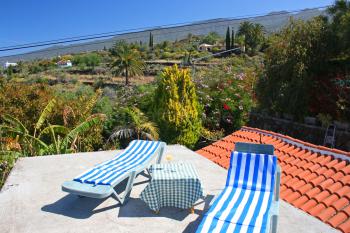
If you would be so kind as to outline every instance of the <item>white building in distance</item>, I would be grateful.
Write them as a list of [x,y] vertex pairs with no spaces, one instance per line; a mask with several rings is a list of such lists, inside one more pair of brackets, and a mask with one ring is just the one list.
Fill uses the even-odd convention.
[[7,62],[4,63],[3,67],[6,69],[11,66],[17,66],[17,63],[12,63],[7,61]]

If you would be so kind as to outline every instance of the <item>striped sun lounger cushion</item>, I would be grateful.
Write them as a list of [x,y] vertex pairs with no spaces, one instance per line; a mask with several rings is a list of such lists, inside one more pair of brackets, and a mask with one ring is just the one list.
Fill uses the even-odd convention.
[[225,188],[215,201],[209,210],[205,215],[203,220],[197,230],[197,233],[210,232],[259,232],[265,232],[267,227],[270,207],[272,202],[274,189],[275,173],[277,165],[277,161],[276,156],[264,154],[244,153],[234,151],[231,155],[231,159]]
[[161,143],[162,142],[156,141],[133,140],[126,149],[116,156],[115,158],[95,166],[91,169],[73,179],[78,182],[85,183],[103,185],[109,185],[113,186],[115,181],[117,181],[122,176],[136,168],[137,166],[141,165],[146,162],[154,156]]

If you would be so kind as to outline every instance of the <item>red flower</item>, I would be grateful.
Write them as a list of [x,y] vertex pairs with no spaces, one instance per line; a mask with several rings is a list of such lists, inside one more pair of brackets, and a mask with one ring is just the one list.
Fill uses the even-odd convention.
[[223,107],[225,110],[230,110],[230,107],[226,104],[224,104]]

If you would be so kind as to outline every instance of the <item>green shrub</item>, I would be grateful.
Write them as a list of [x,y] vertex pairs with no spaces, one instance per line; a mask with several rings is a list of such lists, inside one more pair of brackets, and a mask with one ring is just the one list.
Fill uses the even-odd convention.
[[180,69],[176,66],[165,68],[163,72],[160,74],[153,102],[153,116],[158,125],[161,130],[160,135],[161,139],[169,143],[179,143],[187,146],[191,148],[195,145],[199,138],[202,125],[200,117],[200,106],[197,98],[195,86],[191,79],[190,73],[188,69]]
[[73,64],[81,68],[82,69],[89,68],[93,69],[100,64],[101,60],[101,58],[98,54],[94,53],[88,53],[90,54],[78,55],[74,56],[73,59]]

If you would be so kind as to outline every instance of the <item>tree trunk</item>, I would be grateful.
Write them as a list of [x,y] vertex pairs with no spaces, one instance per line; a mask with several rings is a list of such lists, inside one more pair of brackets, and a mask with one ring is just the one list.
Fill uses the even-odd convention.
[[129,85],[129,81],[128,68],[126,68],[125,75],[125,85]]

